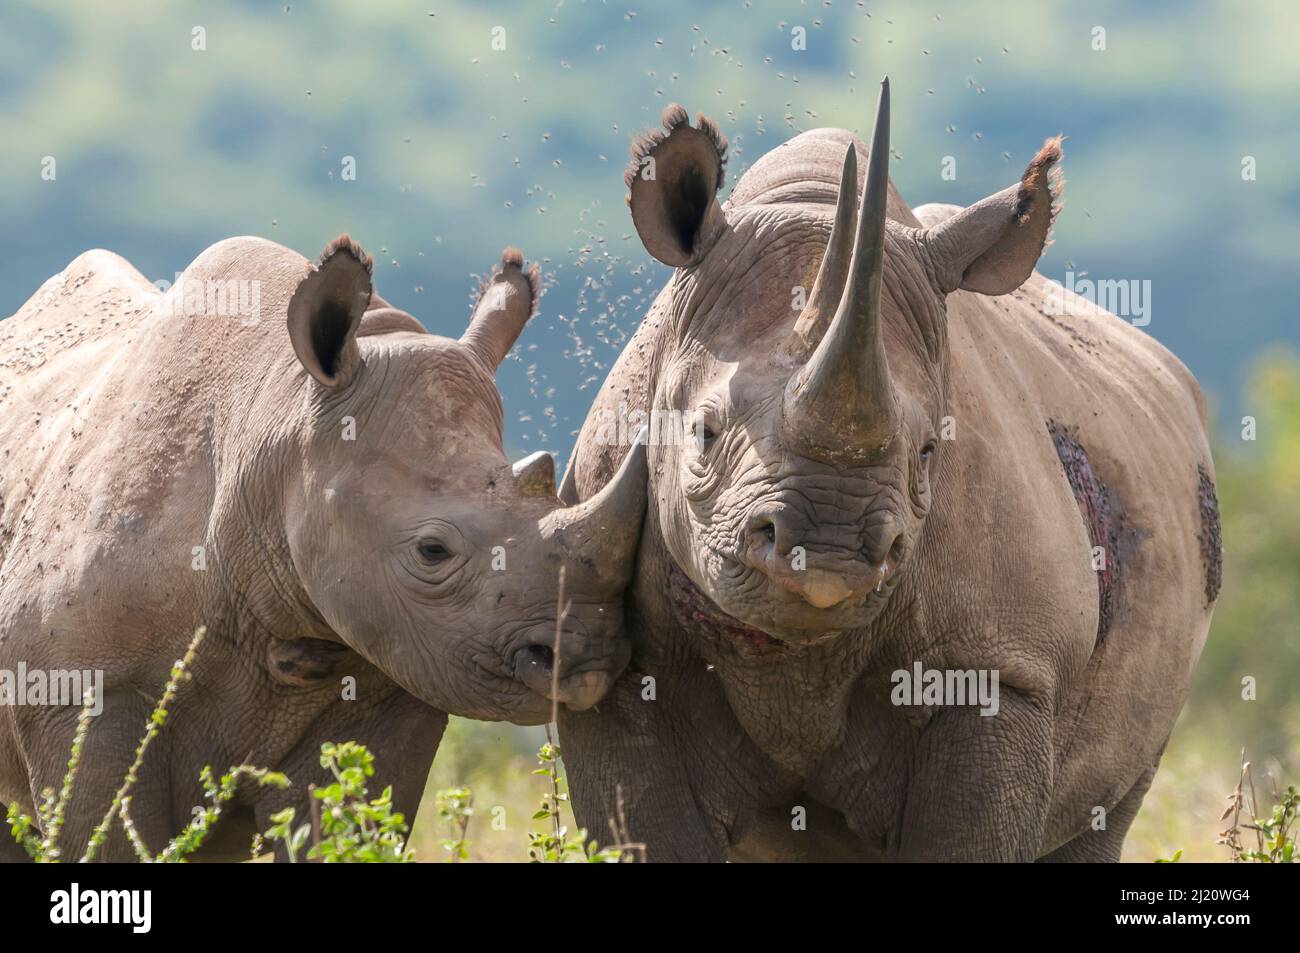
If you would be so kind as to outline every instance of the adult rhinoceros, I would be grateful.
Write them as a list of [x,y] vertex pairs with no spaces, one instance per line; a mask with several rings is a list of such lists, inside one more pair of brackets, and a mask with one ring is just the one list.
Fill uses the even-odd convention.
[[[889,99],[883,85],[870,151],[843,129],[805,132],[758,160],[720,206],[726,141],[706,118],[693,128],[679,105],[664,112],[664,130],[637,142],[627,176],[631,217],[648,252],[677,269],[614,368],[586,422],[560,496],[588,498],[613,476],[626,449],[611,443],[611,418],[651,411],[650,502],[631,600],[633,663],[597,712],[564,715],[561,727],[579,822],[598,829],[613,815],[621,786],[628,830],[657,859],[1116,859],[1174,724],[1209,625],[1219,578],[1218,521],[1202,399],[1188,370],[1151,338],[1033,273],[1053,221],[1059,140],[1047,141],[1017,184],[968,208],[908,208],[888,180]],[[686,440],[654,440],[656,423],[682,412]],[[957,692],[978,684],[999,690],[991,704],[963,704]]]
[[[250,834],[319,777],[321,742],[358,740],[377,754],[380,784],[393,783],[395,806],[412,817],[448,714],[540,724],[550,716],[552,699],[578,709],[596,702],[626,662],[620,611],[644,507],[644,457],[639,450],[609,489],[578,508],[560,508],[551,457],[539,453],[513,468],[502,454],[503,408],[492,377],[535,308],[538,277],[511,248],[483,287],[468,329],[459,341],[434,336],[373,293],[371,259],[344,235],[313,265],[285,247],[252,237],[222,241],[202,253],[165,295],[116,254],[88,251],[51,279],[0,330],[0,670],[102,670],[104,682],[63,830],[64,855],[77,856],[129,766],[155,697],[197,626],[207,626],[206,642],[133,791],[133,821],[148,847],[159,851],[203,800],[199,769],[247,762],[288,772],[294,789],[241,796],[208,845],[217,856],[244,853]],[[63,777],[81,699],[65,704],[0,706],[0,799],[26,808]],[[568,611],[558,659],[553,652],[560,567],[566,567]],[[120,832],[101,851],[102,858],[133,856]]]

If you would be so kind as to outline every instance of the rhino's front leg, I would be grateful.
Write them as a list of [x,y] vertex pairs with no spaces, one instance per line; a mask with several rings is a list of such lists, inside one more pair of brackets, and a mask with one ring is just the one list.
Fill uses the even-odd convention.
[[978,707],[939,707],[916,741],[895,852],[896,859],[909,861],[1033,861],[1041,844],[1050,799],[1054,760],[1050,701],[1021,693],[1002,685],[997,713],[982,716]]
[[726,824],[709,807],[727,805],[727,773],[731,768],[724,757],[706,765],[693,750],[706,731],[692,731],[693,707],[698,707],[699,695],[689,691],[689,677],[627,671],[596,710],[559,712],[560,743],[577,823],[603,845],[612,842],[611,818],[618,827],[620,799],[625,826],[619,836],[646,846],[646,861],[722,862],[728,845]]
[[[152,703],[133,693],[111,691],[104,699],[102,713],[92,719],[64,813],[58,844],[62,859],[74,861],[82,857],[94,830],[103,820],[136,757],[137,748],[149,723]],[[31,717],[20,728],[28,758],[32,803],[40,803],[44,790],[61,791],[68,768],[69,755],[81,709],[77,707],[21,709]],[[130,819],[148,850],[160,851],[180,826],[172,810],[174,799],[167,775],[173,739],[164,731],[153,740],[130,791]],[[95,861],[133,862],[137,855],[123,828],[120,812],[115,812],[104,842],[95,851]],[[196,768],[193,787],[199,788]]]
[[[310,818],[309,786],[330,784],[334,779],[320,764],[323,743],[353,741],[365,745],[375,758],[375,775],[368,781],[369,797],[375,797],[386,787],[392,785],[394,810],[404,814],[408,826],[413,824],[437,748],[447,724],[447,716],[395,687],[372,702],[338,700],[330,704],[276,769],[289,776],[291,787],[283,791],[270,788],[260,791],[254,807],[258,831],[266,831],[271,825],[271,816],[287,807],[295,808],[295,827]],[[282,845],[276,847],[276,861],[289,859]]]

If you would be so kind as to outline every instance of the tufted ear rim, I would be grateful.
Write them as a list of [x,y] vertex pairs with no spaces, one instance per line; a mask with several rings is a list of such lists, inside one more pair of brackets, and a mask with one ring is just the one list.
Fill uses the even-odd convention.
[[716,239],[724,220],[716,197],[724,182],[728,141],[714,122],[702,114],[697,117],[697,125],[691,127],[686,109],[675,102],[666,108],[661,117],[662,130],[652,130],[636,138],[631,145],[631,158],[624,174],[628,203],[636,229],[648,252],[662,262],[677,267],[696,265]]
[[499,264],[495,266],[488,278],[481,282],[469,325],[460,342],[470,349],[490,370],[495,371],[518,338],[527,322],[536,312],[541,293],[541,274],[536,262],[526,269],[522,252],[513,246],[503,250]]
[[480,281],[475,308],[479,306],[494,280],[505,273],[509,269],[515,269],[521,272],[528,284],[530,303],[529,318],[536,315],[541,293],[541,284],[540,265],[535,262],[526,268],[523,253],[518,247],[508,246],[503,250],[499,263],[494,266],[488,277]]
[[630,191],[641,170],[644,158],[653,154],[656,148],[680,130],[702,134],[713,147],[717,162],[715,189],[720,190],[725,182],[725,167],[729,143],[727,138],[712,119],[702,113],[697,116],[697,127],[691,127],[687,110],[679,103],[671,103],[662,112],[660,122],[663,130],[651,130],[641,134],[633,142],[630,149],[631,158],[624,172],[624,183]]
[[337,387],[347,383],[359,359],[355,338],[362,317],[371,299],[373,288],[373,259],[345,233],[326,245],[317,264],[310,266],[292,295],[287,310],[286,323],[291,342],[299,361],[312,377],[324,386]]
[[1018,186],[1016,213],[1018,224],[1025,225],[1038,215],[1045,216],[1046,225],[1049,230],[1060,210],[1059,200],[1064,184],[1063,175],[1059,163],[1063,157],[1062,144],[1065,136],[1059,134],[1046,140],[1027,167]]
[[1015,290],[1029,277],[1044,249],[1051,243],[1051,232],[1061,208],[1060,197],[1065,183],[1060,168],[1063,136],[1048,138],[1026,168],[1019,183],[955,213],[925,231],[925,241],[930,250],[940,288],[947,294],[958,289],[996,296]]
[[362,247],[345,232],[327,244],[323,250],[316,267],[322,267],[337,254],[344,253],[349,255],[363,267],[368,278],[373,279],[373,256],[366,253]]

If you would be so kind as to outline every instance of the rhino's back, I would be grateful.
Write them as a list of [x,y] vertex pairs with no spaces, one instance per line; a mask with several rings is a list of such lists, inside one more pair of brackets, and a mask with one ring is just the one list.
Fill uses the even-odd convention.
[[106,249],[93,249],[82,253],[57,274],[49,278],[10,319],[0,324],[0,367],[8,367],[14,355],[33,351],[42,344],[40,337],[57,339],[62,346],[73,346],[79,342],[104,336],[110,332],[103,323],[77,322],[74,317],[100,312],[106,317],[137,315],[147,312],[161,292],[126,259]]
[[95,367],[110,365],[123,343],[123,332],[150,314],[161,293],[124,258],[99,248],[80,255],[61,272],[47,280],[13,316],[0,323],[0,433],[6,438],[13,436],[4,430],[14,425],[19,417],[52,412],[72,397]]
[[114,376],[132,334],[151,314],[160,292],[122,257],[102,249],[83,253],[58,274],[48,279],[12,317],[0,322],[0,445],[5,451],[0,461],[0,566],[4,566],[15,547],[23,545],[24,528],[32,523],[31,507],[49,479],[58,478],[49,471],[67,449],[89,450],[75,443],[85,436],[97,394]]
[[[160,416],[175,428],[182,423],[179,407],[198,402],[200,389],[210,398],[232,387],[219,381],[238,365],[265,362],[267,349],[256,341],[284,328],[241,326],[238,321],[184,312],[183,291],[191,279],[224,278],[233,271],[258,279],[265,273],[279,280],[281,271],[301,271],[304,260],[287,249],[256,239],[235,239],[216,244],[201,254],[167,295],[162,293],[122,257],[104,250],[86,251],[44,284],[12,317],[0,322],[0,440],[10,453],[0,464],[0,486],[19,480],[31,483],[36,472],[76,444],[78,455],[92,455],[117,432],[132,431],[142,437],[149,421]],[[272,282],[262,281],[263,304],[281,305]],[[133,466],[147,466],[149,461],[135,456]],[[126,466],[127,461],[114,461],[114,469]]]
[[[984,484],[1015,486],[1022,497],[1008,516],[1027,531],[1049,495],[1072,497],[1086,538],[1106,552],[1097,644],[1123,626],[1187,632],[1185,644],[1163,656],[1184,685],[1199,652],[1219,578],[1218,519],[1203,396],[1190,371],[1153,337],[1035,272],[1019,290],[994,299],[960,292],[949,299],[949,411],[957,421],[956,455],[970,465],[967,494]],[[1062,527],[1041,529],[1060,548]]]
[[[0,322],[0,490],[0,584],[17,569],[13,559],[21,544],[29,562],[46,564],[56,553],[83,550],[98,536],[120,540],[124,526],[136,531],[182,508],[187,522],[211,502],[218,458],[243,461],[248,447],[261,446],[291,426],[305,373],[294,354],[285,323],[288,303],[309,265],[302,254],[255,236],[221,240],[200,253],[166,294],[159,291],[124,259],[107,251],[86,252],[44,284],[13,317]],[[384,307],[363,331],[368,336],[398,330],[423,330],[409,315]]]
[[987,406],[969,408],[1010,414],[1037,413],[1073,430],[1093,432],[1100,450],[1117,456],[1142,444],[1146,452],[1127,454],[1132,458],[1168,455],[1161,463],[1209,464],[1204,400],[1195,378],[1181,361],[1155,339],[1126,321],[1035,272],[1020,288],[1006,296],[991,298],[960,292],[950,297],[948,323],[953,382],[957,400],[971,381],[981,381],[979,400]]

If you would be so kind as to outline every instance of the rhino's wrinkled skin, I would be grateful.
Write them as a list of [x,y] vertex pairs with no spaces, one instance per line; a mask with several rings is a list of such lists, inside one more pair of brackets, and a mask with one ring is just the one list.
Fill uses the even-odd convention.
[[[561,497],[589,497],[613,475],[626,448],[610,444],[607,420],[630,410],[684,413],[688,439],[649,447],[651,498],[630,600],[634,659],[598,712],[563,714],[561,729],[579,823],[603,829],[622,789],[628,832],[654,859],[1115,860],[1172,729],[1208,629],[1218,580],[1218,524],[1202,398],[1188,370],[1150,337],[1033,272],[1053,221],[1057,141],[1048,141],[1017,185],[970,207],[908,208],[888,181],[888,86],[884,86],[871,150],[844,130],[808,131],[763,157],[742,177],[725,206],[716,202],[726,142],[705,118],[693,129],[679,106],[665,112],[665,130],[637,143],[628,176],[632,218],[648,251],[677,269],[611,373],[584,427]],[[924,669],[999,674],[997,714],[970,704],[894,704],[895,674]]]
[[[412,818],[448,714],[539,724],[550,717],[553,674],[559,702],[577,709],[596,702],[626,662],[620,611],[644,507],[644,457],[640,450],[613,489],[581,507],[561,508],[550,457],[538,454],[512,469],[502,449],[503,410],[493,374],[535,307],[537,278],[510,249],[485,285],[462,340],[436,337],[372,292],[370,259],[345,235],[314,265],[284,247],[254,237],[222,241],[201,254],[165,295],[116,254],[89,251],[48,281],[0,331],[0,669],[102,669],[104,710],[92,723],[62,837],[65,856],[77,856],[123,778],[156,697],[197,626],[207,626],[206,641],[133,790],[132,817],[147,845],[159,851],[202,801],[199,769],[248,763],[287,772],[294,788],[244,792],[214,833],[211,856],[242,856],[253,830],[288,803],[305,808],[305,786],[321,778],[320,743],[357,739],[377,755],[376,792],[391,782],[397,808]],[[0,705],[0,799],[32,812],[34,799],[62,779],[79,706]],[[553,657],[560,567],[565,567],[568,610],[558,661]],[[100,852],[106,858],[134,856],[118,832]]]

